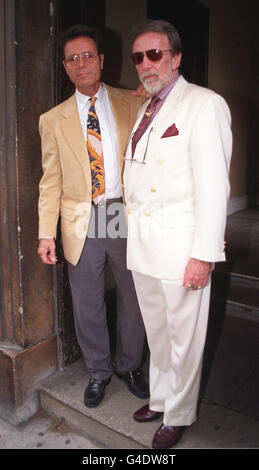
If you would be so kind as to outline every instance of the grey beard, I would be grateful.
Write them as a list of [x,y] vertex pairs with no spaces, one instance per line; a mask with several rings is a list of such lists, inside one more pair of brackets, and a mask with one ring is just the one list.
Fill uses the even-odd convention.
[[158,75],[156,74],[155,74],[157,78],[156,84],[155,82],[154,84],[152,80],[150,81],[146,79],[145,78],[144,73],[141,78],[141,81],[143,85],[147,92],[153,95],[157,94],[163,87],[163,84]]
[[163,87],[163,85],[161,81],[159,80],[156,84],[152,84],[147,82],[146,80],[145,82],[143,81],[142,83],[147,92],[153,95],[157,94]]
[[[146,91],[152,95],[153,95],[157,94],[160,90],[167,86],[167,85],[170,81],[172,78],[172,72],[169,68],[167,75],[163,81],[160,79],[159,75],[155,72],[150,71],[146,73],[143,73],[141,77],[140,78],[141,82],[146,90]],[[151,73],[157,77],[157,80],[154,84],[152,80],[149,83],[149,80],[145,78],[145,75],[149,75]]]

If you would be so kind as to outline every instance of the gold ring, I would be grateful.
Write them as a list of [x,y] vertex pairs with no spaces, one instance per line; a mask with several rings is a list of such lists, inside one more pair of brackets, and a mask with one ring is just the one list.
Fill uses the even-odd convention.
[[186,283],[185,287],[189,289],[186,290],[194,290],[194,285],[193,287],[190,283]]

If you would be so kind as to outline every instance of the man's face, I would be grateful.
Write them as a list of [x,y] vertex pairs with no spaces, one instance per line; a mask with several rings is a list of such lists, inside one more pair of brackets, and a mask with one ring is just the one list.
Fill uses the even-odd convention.
[[[103,68],[103,61],[104,57],[103,54],[98,55],[97,48],[94,40],[90,38],[82,36],[67,42],[64,49],[65,60],[63,64],[70,79],[80,92],[88,96],[93,96],[98,90],[100,85],[101,71]],[[87,62],[82,55],[83,52],[89,52],[97,55],[91,63]],[[75,54],[79,55],[80,59],[79,63],[75,63],[65,62],[68,57],[75,55]]]
[[[181,59],[181,54],[176,55],[173,57],[171,52],[165,52],[159,61],[150,61],[145,54],[142,62],[136,66],[140,81],[148,92],[153,95],[158,93],[161,89],[166,87],[169,82],[173,79],[177,72]],[[149,32],[141,34],[137,37],[133,45],[133,53],[138,52],[144,52],[151,49],[158,49],[162,51],[171,49],[171,47],[167,35],[163,33],[153,32]]]

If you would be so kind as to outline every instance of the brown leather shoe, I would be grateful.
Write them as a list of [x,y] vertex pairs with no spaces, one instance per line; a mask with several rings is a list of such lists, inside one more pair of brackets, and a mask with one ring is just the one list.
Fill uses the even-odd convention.
[[149,405],[147,404],[135,412],[133,416],[136,421],[141,422],[147,422],[152,421],[158,418],[164,414],[161,412],[150,410]]
[[183,426],[166,426],[162,424],[155,433],[152,444],[152,448],[158,449],[167,448],[173,447],[181,438],[184,430],[186,428]]

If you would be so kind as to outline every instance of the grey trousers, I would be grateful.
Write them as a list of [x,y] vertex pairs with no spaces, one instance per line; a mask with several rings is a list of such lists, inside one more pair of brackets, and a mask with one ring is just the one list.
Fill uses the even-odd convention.
[[[117,315],[116,324],[116,349],[114,361],[114,369],[121,374],[135,370],[140,366],[142,358],[145,338],[145,330],[137,299],[131,272],[126,267],[126,227],[123,207],[115,217],[107,214],[109,206],[102,205],[92,206],[92,212],[86,241],[79,261],[76,267],[68,262],[68,271],[72,295],[76,334],[84,359],[87,368],[93,378],[104,380],[110,377],[113,373],[106,313],[106,307],[104,299],[104,272],[106,259],[111,270],[116,286]],[[123,236],[112,238],[116,235],[114,221],[118,223],[119,229],[118,234]],[[112,228],[111,234],[107,233],[107,226]]]

